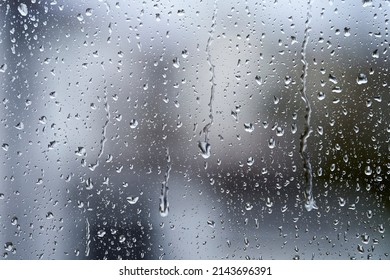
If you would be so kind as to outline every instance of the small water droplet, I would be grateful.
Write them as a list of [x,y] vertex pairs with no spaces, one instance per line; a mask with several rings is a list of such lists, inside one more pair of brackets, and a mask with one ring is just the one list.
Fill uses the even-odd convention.
[[9,144],[5,143],[2,145],[2,147],[4,151],[8,151],[9,147]]
[[372,0],[363,0],[363,7],[367,7],[372,5]]
[[365,74],[361,73],[358,75],[356,82],[357,80],[357,84],[361,85],[362,84],[366,84],[368,81],[367,76]]
[[92,16],[93,12],[93,9],[91,8],[87,8],[85,12],[86,16]]
[[98,237],[102,238],[103,237],[105,236],[106,232],[105,230],[99,230],[97,233]]
[[319,92],[317,95],[318,100],[322,100],[325,99],[325,93],[323,92]]
[[262,85],[263,82],[261,77],[257,75],[255,78],[256,81],[258,85]]
[[202,157],[205,158],[205,159],[210,157],[211,147],[212,146],[208,143],[204,141],[199,141],[198,146],[200,148]]
[[207,223],[211,228],[215,228],[215,222],[212,220],[208,220]]
[[138,202],[139,198],[138,196],[136,197],[135,197],[130,196],[126,198],[128,203],[132,205],[136,204]]
[[180,9],[177,11],[177,15],[180,16],[184,16],[185,14],[185,13],[184,9]]
[[275,148],[276,144],[276,142],[272,136],[268,141],[268,147],[272,149]]
[[254,163],[254,158],[253,157],[249,157],[247,160],[247,164],[248,166],[252,166]]
[[362,239],[362,243],[367,244],[368,244],[370,240],[370,236],[368,234],[364,233],[364,235],[363,233],[361,237]]
[[134,119],[133,118],[130,122],[130,128],[134,129],[135,128],[138,126],[138,121]]
[[246,132],[252,132],[254,131],[254,127],[252,123],[244,123],[244,128]]
[[19,123],[15,125],[15,128],[19,130],[23,130],[24,129],[24,125],[23,122],[19,122]]
[[370,176],[372,174],[372,170],[370,166],[366,166],[364,171],[367,176]]
[[180,66],[180,62],[178,58],[177,57],[173,59],[173,65],[175,68],[179,68]]
[[46,219],[52,219],[54,216],[52,212],[47,212],[46,217]]
[[9,252],[11,252],[14,247],[13,243],[11,242],[6,242],[4,245],[4,249]]
[[7,69],[7,63],[6,65],[5,63],[1,65],[0,68],[0,72],[4,73]]

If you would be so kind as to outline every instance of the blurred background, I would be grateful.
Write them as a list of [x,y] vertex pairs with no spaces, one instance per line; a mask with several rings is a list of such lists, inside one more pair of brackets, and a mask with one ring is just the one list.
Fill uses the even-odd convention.
[[[140,1],[0,0],[0,7],[0,138],[0,256],[4,259],[389,259],[390,239],[387,233],[390,225],[390,115],[388,42],[389,1],[287,1]],[[308,173],[312,175],[312,192],[318,209],[305,210]],[[306,152],[300,151],[306,126],[310,128]],[[311,165],[312,171],[304,169],[304,154]]]

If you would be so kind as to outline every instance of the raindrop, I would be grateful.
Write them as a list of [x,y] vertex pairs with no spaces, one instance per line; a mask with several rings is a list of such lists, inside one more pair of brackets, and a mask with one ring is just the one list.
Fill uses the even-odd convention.
[[356,82],[357,80],[357,84],[362,85],[360,84],[365,84],[369,81],[368,80],[365,74],[360,73],[358,76]]
[[13,243],[11,242],[6,242],[4,245],[4,249],[9,252],[11,252],[14,247]]
[[172,163],[171,165],[171,160],[170,155],[168,147],[166,150],[167,164],[167,169],[165,173],[165,179],[162,185],[161,191],[159,208],[160,216],[164,217],[168,216],[169,212],[169,204],[168,195],[169,189],[168,184]]
[[208,220],[207,222],[208,226],[210,226],[212,228],[216,227],[215,226],[215,222],[212,220]]
[[364,172],[367,176],[370,176],[372,174],[372,170],[370,166],[366,166]]
[[136,204],[138,202],[139,198],[138,196],[136,197],[135,197],[130,196],[126,198],[128,203],[132,205]]
[[178,58],[177,57],[173,59],[173,65],[175,68],[179,68],[180,66],[180,62]]
[[28,8],[26,4],[22,3],[18,6],[18,9],[19,13],[23,16],[27,16],[28,12]]
[[244,128],[246,132],[252,132],[254,131],[254,127],[252,123],[244,123]]
[[200,141],[198,144],[199,149],[200,147],[202,157],[206,159],[210,157],[210,155],[211,145],[208,143],[204,141]]
[[255,79],[258,85],[262,85],[263,82],[261,77],[257,75],[256,77],[255,75]]
[[276,142],[272,136],[268,141],[268,147],[272,149],[275,148],[276,144]]
[[134,119],[133,118],[130,122],[130,128],[134,129],[135,128],[138,126],[138,121]]
[[0,72],[4,73],[7,69],[7,64],[2,64],[0,67]]
[[276,130],[276,134],[279,138],[280,137],[284,135],[284,129],[281,127],[277,127]]
[[24,129],[24,125],[23,122],[19,122],[19,123],[15,125],[15,128],[19,130],[23,130]]
[[46,217],[46,219],[52,219],[54,216],[52,212],[47,212]]
[[91,8],[87,8],[85,12],[85,15],[88,16],[92,16],[93,12],[93,9]]
[[106,235],[106,231],[104,230],[99,230],[97,233],[98,237],[102,238],[103,237]]

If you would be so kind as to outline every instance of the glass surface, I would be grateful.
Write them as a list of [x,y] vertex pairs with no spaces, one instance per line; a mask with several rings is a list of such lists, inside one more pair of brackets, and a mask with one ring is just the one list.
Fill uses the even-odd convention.
[[389,30],[390,1],[251,1],[157,1],[1,0],[0,5],[0,146],[0,256],[4,259],[389,259],[390,239],[387,233],[390,225],[390,159]]

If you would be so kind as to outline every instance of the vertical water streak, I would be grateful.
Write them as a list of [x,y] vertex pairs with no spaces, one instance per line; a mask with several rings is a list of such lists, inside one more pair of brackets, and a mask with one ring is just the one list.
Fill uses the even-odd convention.
[[210,155],[210,149],[211,147],[209,141],[209,131],[214,122],[213,115],[213,104],[215,92],[216,83],[215,82],[215,66],[212,61],[211,54],[211,45],[214,39],[214,37],[216,22],[217,13],[218,9],[217,4],[218,0],[214,0],[214,9],[212,19],[211,27],[209,32],[209,36],[206,47],[207,61],[209,65],[209,72],[211,77],[209,81],[211,85],[210,92],[210,98],[208,106],[209,106],[209,122],[204,126],[203,131],[205,135],[205,140],[199,142],[199,147],[201,151],[204,158],[208,158]]
[[86,218],[86,243],[85,256],[88,257],[90,252],[90,242],[91,244],[90,235],[90,224],[88,218]]
[[169,206],[168,193],[169,189],[168,184],[171,168],[171,160],[170,155],[168,147],[166,150],[167,164],[167,169],[165,173],[165,179],[162,185],[161,191],[159,208],[160,214],[162,217],[166,217],[169,213]]
[[302,45],[301,54],[301,59],[303,64],[301,80],[302,81],[301,96],[305,103],[306,114],[305,117],[304,131],[300,138],[300,154],[303,160],[303,166],[305,174],[305,181],[306,185],[305,194],[306,195],[305,208],[309,211],[313,210],[318,208],[315,201],[313,197],[312,169],[309,156],[307,152],[307,148],[308,140],[312,132],[311,123],[311,115],[312,111],[309,99],[308,100],[307,88],[308,64],[306,54],[307,56],[307,48],[309,37],[311,16],[311,0],[308,0],[307,5],[308,3],[307,14],[305,24],[304,37]]
[[108,99],[107,93],[107,89],[105,86],[104,93],[104,98],[103,96],[104,104],[104,109],[106,113],[106,120],[102,130],[102,138],[100,142],[101,146],[100,150],[98,154],[98,158],[100,158],[102,155],[104,150],[104,146],[107,140],[106,133],[110,118],[110,113]]

